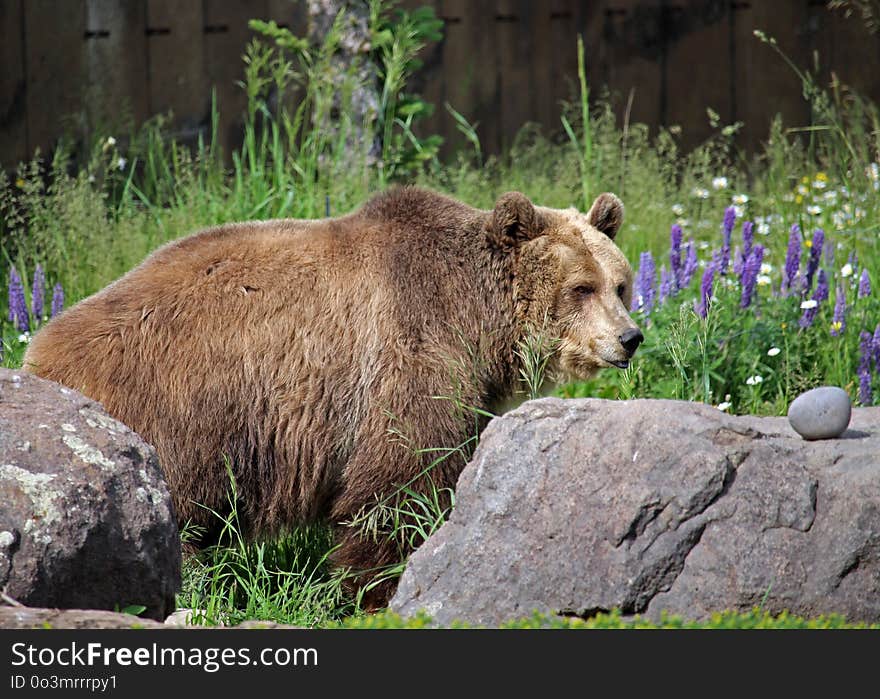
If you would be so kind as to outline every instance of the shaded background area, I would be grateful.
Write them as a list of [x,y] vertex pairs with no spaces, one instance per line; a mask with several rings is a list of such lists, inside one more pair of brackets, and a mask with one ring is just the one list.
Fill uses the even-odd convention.
[[[574,96],[577,79],[576,35],[584,35],[588,79],[593,95],[610,94],[621,121],[627,112],[631,122],[682,126],[682,145],[692,147],[712,133],[705,108],[716,110],[723,124],[744,121],[738,145],[751,150],[766,136],[769,120],[778,112],[790,127],[810,124],[809,105],[801,95],[801,83],[781,58],[752,35],[759,28],[774,38],[799,67],[819,65],[820,82],[827,85],[834,73],[843,84],[880,101],[880,35],[870,35],[861,20],[827,9],[825,0],[615,0],[530,2],[526,0],[406,0],[401,7],[432,6],[445,21],[444,39],[424,50],[424,65],[411,87],[437,107],[419,130],[443,135],[447,155],[463,140],[442,103],[447,102],[477,126],[484,152],[496,153],[508,146],[524,123],[534,121],[553,131],[559,128],[560,101]],[[242,52],[253,35],[246,25],[251,18],[271,19],[301,35],[308,33],[306,0],[0,0],[0,162],[5,168],[53,145],[64,131],[81,136],[99,120],[110,123],[124,115],[137,125],[154,114],[174,112],[173,132],[186,141],[210,130],[211,88],[215,87],[221,113],[220,134],[226,150],[240,142],[245,94],[236,83],[243,78]]]

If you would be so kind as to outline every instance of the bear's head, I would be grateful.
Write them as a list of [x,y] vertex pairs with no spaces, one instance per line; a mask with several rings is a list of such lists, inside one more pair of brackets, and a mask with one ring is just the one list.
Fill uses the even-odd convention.
[[614,241],[623,221],[623,205],[619,198],[609,193],[600,194],[586,215],[575,209],[560,210],[534,206],[522,193],[510,192],[499,197],[489,222],[489,236],[515,256],[514,290],[518,321],[524,328],[552,338],[554,350],[549,361],[549,378],[555,381],[591,377],[598,369],[611,366],[625,368],[644,337],[628,313],[632,292],[632,268]]

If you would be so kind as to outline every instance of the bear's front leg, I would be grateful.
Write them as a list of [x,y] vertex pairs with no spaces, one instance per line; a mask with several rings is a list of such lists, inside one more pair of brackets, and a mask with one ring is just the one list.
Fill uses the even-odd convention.
[[[342,487],[332,506],[331,517],[334,527],[336,548],[331,556],[333,564],[349,570],[348,589],[361,591],[364,609],[375,610],[387,605],[396,588],[399,571],[391,570],[404,560],[421,541],[418,531],[425,528],[424,516],[434,509],[448,511],[454,486],[465,463],[465,455],[460,447],[476,429],[472,415],[462,413],[453,402],[428,398],[415,398],[405,406],[408,410],[376,410],[361,427],[362,438],[344,469]],[[418,501],[423,498],[440,506],[423,509]]]
[[331,562],[336,566],[347,570],[348,574],[345,580],[345,588],[352,594],[361,593],[361,606],[365,611],[372,612],[377,611],[387,606],[397,587],[398,575],[393,570],[409,552],[402,551],[397,542],[390,538],[386,532],[379,532],[375,539],[370,533],[363,532],[356,521],[334,525],[334,542],[336,547],[331,555]]

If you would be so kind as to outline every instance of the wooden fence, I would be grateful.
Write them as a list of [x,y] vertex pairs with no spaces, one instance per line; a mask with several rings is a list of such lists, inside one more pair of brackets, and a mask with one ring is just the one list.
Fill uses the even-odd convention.
[[[831,68],[842,82],[880,101],[880,37],[869,35],[858,17],[847,19],[827,9],[825,0],[598,0],[579,2],[568,0],[405,0],[404,6],[432,5],[446,23],[443,41],[424,50],[425,65],[413,85],[438,108],[425,128],[447,137],[448,150],[463,140],[442,103],[448,102],[477,126],[485,152],[497,152],[509,144],[524,122],[533,121],[558,130],[561,100],[573,97],[577,81],[576,36],[584,36],[588,79],[594,95],[607,86],[621,115],[631,97],[630,120],[655,126],[679,124],[685,146],[697,143],[711,132],[705,108],[712,107],[725,123],[742,120],[741,145],[753,149],[766,135],[770,117],[781,112],[787,125],[808,125],[810,116],[798,79],[784,61],[752,35],[757,28],[772,36],[797,65],[807,67],[819,59],[821,82],[828,84]],[[273,19],[302,34],[307,26],[304,0],[0,0],[0,164],[8,168],[40,147],[45,152],[64,130],[81,130],[83,110],[110,120],[126,109],[137,123],[156,113],[174,111],[176,128],[185,135],[208,129],[211,87],[215,86],[221,108],[221,139],[228,145],[238,142],[245,95],[235,83],[243,77],[241,54],[251,35],[246,25],[249,18]]]

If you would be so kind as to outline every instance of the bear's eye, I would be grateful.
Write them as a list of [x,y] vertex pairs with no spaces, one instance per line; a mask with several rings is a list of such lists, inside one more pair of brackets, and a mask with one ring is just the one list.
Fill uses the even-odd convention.
[[625,291],[625,286],[624,284],[620,284],[617,288],[617,293],[618,297],[622,299],[624,295]]
[[580,297],[586,297],[590,296],[595,293],[595,288],[591,285],[579,285],[573,289],[574,294]]

